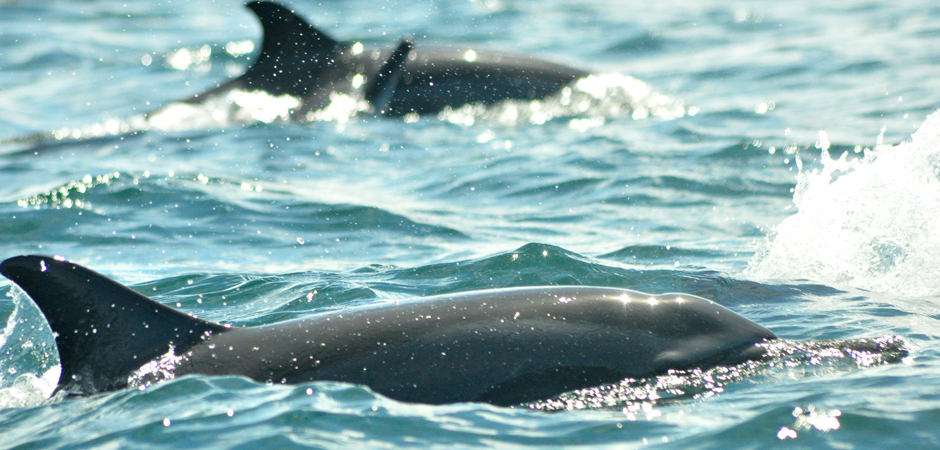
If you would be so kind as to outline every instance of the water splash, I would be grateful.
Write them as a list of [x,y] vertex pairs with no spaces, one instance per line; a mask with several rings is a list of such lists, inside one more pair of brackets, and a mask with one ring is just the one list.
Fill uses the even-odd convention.
[[50,398],[57,384],[61,370],[54,342],[44,340],[45,337],[51,337],[52,333],[38,309],[21,291],[13,295],[12,290],[9,296],[13,297],[15,308],[0,336],[0,376],[0,408],[28,406],[41,404]]
[[[186,360],[183,356],[175,354],[175,350],[172,344],[171,344],[168,352],[156,359],[145,364],[135,372],[128,377],[127,382],[128,386],[144,390],[155,383],[171,380],[175,378],[174,370]],[[209,347],[214,348],[214,345]]]
[[799,212],[777,225],[769,238],[759,249],[745,273],[750,276],[762,278],[813,279],[828,283],[905,296],[940,295],[940,273],[936,269],[940,261],[940,113],[933,113],[913,135],[911,141],[892,146],[879,145],[860,159],[848,160],[846,154],[834,160],[824,147],[822,153],[823,168],[799,172],[793,200]]
[[176,102],[167,105],[148,115],[143,129],[171,131],[206,128],[218,128],[256,123],[271,123],[277,121],[287,121],[296,110],[301,107],[302,102],[299,98],[288,95],[272,95],[263,91],[247,91],[236,89],[228,92],[223,96],[212,98],[200,103]]

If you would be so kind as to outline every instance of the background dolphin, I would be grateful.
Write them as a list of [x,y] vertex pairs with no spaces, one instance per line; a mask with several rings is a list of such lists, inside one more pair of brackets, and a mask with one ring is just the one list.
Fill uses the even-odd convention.
[[[272,95],[289,95],[302,100],[302,106],[296,110],[302,113],[321,109],[329,105],[331,93],[353,94],[362,88],[366,100],[377,104],[375,110],[386,115],[401,116],[411,113],[437,113],[445,108],[477,103],[490,104],[509,99],[539,99],[555,93],[574,80],[587,76],[587,72],[528,57],[417,45],[407,58],[397,61],[393,48],[370,48],[358,43],[341,43],[321,32],[284,6],[270,2],[259,1],[246,4],[258,17],[263,28],[263,40],[260,53],[253,65],[241,76],[186,101],[190,103],[200,103],[233,90],[262,91]],[[387,62],[386,71],[395,83],[384,84],[378,81]]]
[[666,370],[738,363],[762,357],[766,349],[756,344],[777,338],[772,332],[710,301],[685,294],[650,295],[622,289],[567,286],[528,287],[465,292],[319,314],[307,318],[251,328],[234,328],[198,319],[154,301],[82,266],[48,257],[20,255],[0,263],[0,272],[21,287],[40,308],[55,334],[62,370],[57,390],[76,395],[92,394],[168,379],[187,374],[242,375],[261,382],[288,383],[329,380],[359,383],[396,400],[436,404],[471,400],[509,406],[544,399],[572,390],[662,373]]
[[[262,1],[248,3],[247,7],[258,16],[263,28],[261,49],[254,63],[240,76],[186,99],[169,103],[147,113],[131,117],[112,130],[97,125],[76,129],[78,138],[43,132],[0,140],[0,145],[12,148],[8,153],[30,153],[42,149],[71,144],[76,141],[121,140],[154,129],[185,129],[219,125],[219,121],[239,123],[247,118],[234,118],[241,115],[265,122],[281,119],[311,120],[311,114],[327,109],[340,96],[347,96],[339,104],[343,114],[370,113],[387,116],[437,113],[449,107],[456,108],[466,104],[492,104],[507,100],[526,100],[541,99],[556,93],[576,80],[589,76],[588,72],[528,57],[453,48],[416,45],[408,38],[387,47],[368,47],[356,42],[337,42],[282,5]],[[267,110],[260,119],[255,114],[260,102]]]

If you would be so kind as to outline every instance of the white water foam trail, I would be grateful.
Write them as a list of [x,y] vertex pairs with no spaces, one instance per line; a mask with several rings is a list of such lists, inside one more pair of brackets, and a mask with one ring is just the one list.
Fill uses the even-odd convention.
[[[147,114],[139,114],[123,120],[114,119],[78,128],[62,128],[49,133],[38,133],[0,141],[0,145],[12,148],[16,151],[27,150],[39,145],[57,142],[76,142],[98,139],[120,138],[148,131],[180,131],[229,127],[263,123],[295,121],[300,122],[335,122],[341,130],[348,121],[370,110],[371,106],[365,101],[361,87],[353,94],[329,93],[330,103],[322,109],[304,112],[302,99],[288,95],[275,96],[263,91],[247,91],[236,89],[219,96],[196,103],[182,101],[169,103]],[[697,107],[686,107],[682,100],[659,93],[643,81],[621,74],[597,74],[580,79],[555,94],[539,100],[506,100],[492,105],[472,104],[446,108],[437,115],[439,120],[467,126],[482,122],[512,126],[519,124],[541,125],[549,121],[561,118],[568,121],[569,128],[581,131],[602,126],[608,118],[628,115],[636,120],[651,118],[669,120],[697,113]],[[404,116],[405,123],[419,121],[419,116],[415,113]],[[203,60],[191,56],[201,52],[189,52],[190,58],[182,61]]]
[[793,200],[798,212],[777,225],[758,251],[744,274],[756,278],[807,279],[901,296],[940,296],[940,159],[940,112],[934,112],[912,136],[912,140],[892,147],[881,145],[858,160],[847,161],[845,154],[833,160],[825,149],[822,155],[823,169],[799,173]]

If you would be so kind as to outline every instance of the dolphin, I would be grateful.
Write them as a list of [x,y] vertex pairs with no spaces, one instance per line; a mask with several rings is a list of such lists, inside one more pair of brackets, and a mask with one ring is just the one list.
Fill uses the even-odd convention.
[[240,76],[221,83],[206,91],[120,122],[31,134],[0,141],[0,146],[14,146],[14,150],[3,153],[33,153],[38,149],[69,145],[76,141],[125,139],[152,130],[217,126],[221,117],[232,116],[222,121],[242,121],[241,115],[247,113],[255,120],[269,122],[276,119],[309,120],[319,111],[328,110],[337,98],[351,99],[356,106],[340,101],[342,114],[367,113],[388,117],[431,114],[469,104],[491,105],[506,100],[534,100],[553,95],[577,80],[589,76],[589,72],[525,56],[450,47],[417,45],[410,39],[403,39],[394,45],[378,47],[366,46],[359,42],[339,42],[314,27],[285,6],[268,1],[254,1],[246,5],[260,20],[263,30],[261,50],[252,65]]
[[182,103],[200,104],[235,90],[250,92],[260,91],[273,96],[290,96],[299,100],[301,104],[290,112],[301,115],[327,107],[336,93],[363,98],[371,104],[375,113],[388,116],[436,113],[448,107],[459,107],[465,104],[491,104],[510,99],[530,100],[543,98],[559,91],[574,80],[588,76],[588,72],[524,56],[451,48],[436,48],[432,46],[413,46],[407,38],[393,48],[366,47],[357,42],[339,42],[318,30],[285,6],[265,1],[254,1],[246,5],[259,19],[263,28],[261,51],[253,65],[242,75]]
[[540,286],[470,291],[332,311],[258,327],[234,327],[196,318],[148,298],[92,270],[56,257],[17,256],[0,263],[0,272],[24,290],[42,312],[53,331],[62,369],[57,391],[70,395],[87,395],[153,383],[188,374],[239,375],[261,382],[292,384],[322,380],[358,383],[395,400],[423,403],[485,402],[506,407],[545,399],[573,390],[664,373],[669,370],[729,365],[764,358],[766,342],[778,339],[772,332],[709,300],[686,294],[651,295],[625,289],[577,286]]

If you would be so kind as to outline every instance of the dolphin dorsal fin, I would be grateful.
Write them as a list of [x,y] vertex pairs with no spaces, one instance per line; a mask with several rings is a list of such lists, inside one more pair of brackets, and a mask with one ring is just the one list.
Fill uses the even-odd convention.
[[76,264],[45,256],[18,256],[0,263],[0,272],[23,289],[43,313],[55,335],[62,370],[57,391],[63,390],[71,394],[91,394],[125,387],[129,376],[147,363],[167,353],[172,346],[177,356],[209,335],[224,332],[227,328],[221,325],[192,317],[148,298],[102,275]]
[[374,114],[383,115],[387,113],[389,104],[396,87],[404,72],[408,57],[414,46],[412,41],[408,39],[403,39],[385,62],[375,77],[370,82],[365,89],[364,98],[372,105]]
[[316,74],[315,68],[324,68],[332,63],[332,55],[340,45],[337,41],[318,30],[292,11],[280,4],[264,1],[254,1],[245,5],[256,14],[263,28],[263,37],[261,51],[256,62],[243,76],[247,83],[274,94],[287,94],[301,96],[306,93],[305,81]]

